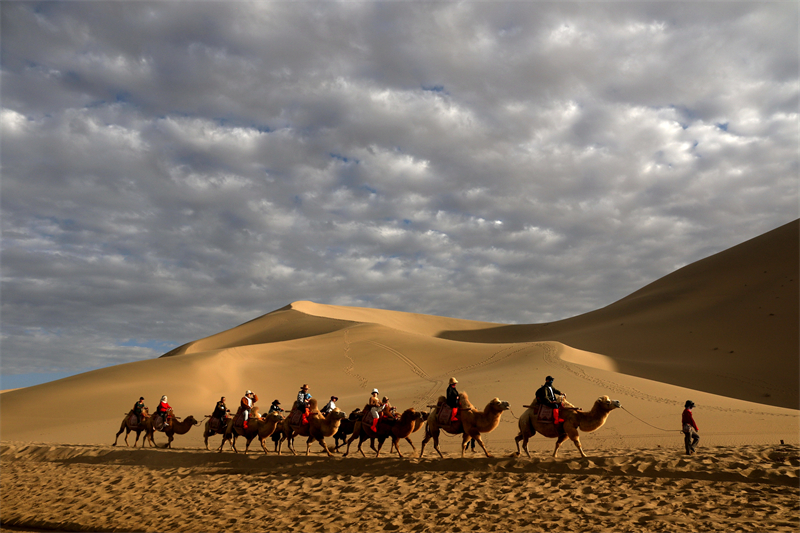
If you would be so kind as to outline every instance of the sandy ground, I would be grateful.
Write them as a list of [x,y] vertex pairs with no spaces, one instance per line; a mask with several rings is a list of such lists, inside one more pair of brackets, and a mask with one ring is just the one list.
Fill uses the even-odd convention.
[[307,457],[207,452],[203,450],[119,449],[106,446],[57,446],[7,443],[2,446],[2,526],[7,529],[82,531],[504,531],[797,531],[800,527],[799,448],[791,445],[704,448],[693,456],[682,455],[679,447],[630,450],[581,458],[575,453],[556,459],[541,454],[530,459],[468,457],[464,459],[328,458],[316,452]]

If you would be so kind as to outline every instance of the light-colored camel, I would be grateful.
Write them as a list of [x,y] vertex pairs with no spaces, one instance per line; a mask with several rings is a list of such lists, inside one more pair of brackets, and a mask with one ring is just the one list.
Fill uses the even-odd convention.
[[621,407],[619,400],[612,400],[607,396],[602,396],[596,400],[592,408],[588,413],[576,409],[562,398],[562,408],[559,416],[564,419],[563,433],[559,432],[558,426],[551,421],[540,421],[537,416],[538,408],[538,401],[534,400],[519,419],[519,433],[515,438],[517,449],[516,456],[520,456],[520,441],[527,456],[531,458],[527,445],[530,438],[538,432],[548,438],[557,438],[553,457],[557,456],[561,444],[568,438],[573,441],[582,457],[587,457],[582,448],[579,437],[579,431],[590,432],[597,430],[604,425],[611,411]]
[[236,454],[238,451],[235,445],[236,439],[240,436],[246,439],[246,446],[244,452],[246,455],[252,442],[257,436],[265,454],[268,454],[265,443],[265,439],[271,436],[284,418],[279,414],[274,412],[264,417],[260,417],[257,406],[251,410],[251,415],[248,421],[248,428],[234,427],[234,419],[230,420],[223,436],[223,440],[217,452],[221,452],[225,442],[230,440],[232,448]]
[[115,441],[111,446],[116,446],[118,438],[123,431],[125,432],[125,442],[126,446],[129,446],[128,439],[129,432],[136,431],[136,438],[133,447],[136,447],[141,433],[146,431],[146,426],[145,422],[149,416],[148,410],[145,408],[140,421],[135,425],[131,423],[132,417],[135,417],[133,410],[129,411],[129,412],[122,421],[120,428],[115,437]]
[[164,446],[171,449],[171,444],[176,434],[181,435],[186,434],[191,428],[200,423],[191,415],[181,422],[178,417],[173,416],[172,421],[168,426],[164,426],[162,430],[154,430],[153,417],[146,418],[146,427],[145,442],[149,442],[153,447],[157,447],[154,438],[155,431],[163,431],[168,438],[168,443]]
[[309,423],[305,424],[295,425],[291,424],[291,416],[287,416],[281,423],[282,437],[278,444],[278,454],[281,455],[283,442],[289,439],[287,445],[292,454],[297,455],[293,445],[293,439],[298,436],[308,437],[307,448],[306,454],[308,455],[311,442],[317,440],[323,447],[328,455],[332,455],[323,439],[334,435],[338,429],[342,419],[348,415],[337,409],[330,411],[324,418],[316,407],[315,398],[309,401],[310,414],[308,416]]
[[[483,411],[479,411],[472,406],[466,392],[462,392],[459,396],[460,406],[458,414],[458,420],[446,426],[440,426],[437,419],[438,409],[433,409],[429,416],[426,424],[425,433],[419,457],[423,456],[425,446],[429,440],[433,439],[435,449],[443,459],[442,454],[438,446],[440,431],[444,431],[451,434],[462,434],[461,457],[463,458],[466,447],[470,439],[474,438],[481,446],[487,457],[491,457],[480,437],[481,433],[488,433],[494,430],[498,425],[503,412],[509,409],[509,402],[494,398],[486,406]],[[444,401],[444,397],[440,397],[437,406],[441,406]]]
[[[398,456],[403,457],[397,446],[399,439],[406,438],[412,433],[418,420],[424,420],[421,413],[416,412],[413,408],[409,408],[401,414],[400,419],[380,419],[376,427],[377,431],[372,431],[371,426],[363,423],[359,420],[355,421],[353,434],[347,442],[348,447],[342,457],[346,457],[349,453],[350,444],[357,438],[359,440],[357,450],[366,458],[361,446],[365,440],[370,439],[370,446],[372,450],[376,452],[376,457],[378,457],[383,444],[387,438],[392,438],[392,445],[390,451],[397,448]],[[378,449],[374,447],[375,438],[379,443]]]

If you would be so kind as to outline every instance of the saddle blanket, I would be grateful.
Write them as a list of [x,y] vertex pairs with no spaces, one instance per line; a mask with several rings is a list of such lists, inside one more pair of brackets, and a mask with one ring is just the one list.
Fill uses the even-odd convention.
[[538,411],[537,414],[537,420],[544,422],[553,422],[554,418],[553,417],[553,409],[544,405],[540,405],[542,406],[537,406]]
[[440,407],[437,418],[437,422],[442,426],[449,426],[451,423],[452,412],[452,408],[446,404]]
[[290,424],[293,425],[298,425],[302,424],[302,419],[303,411],[297,410],[296,409],[291,411],[290,416]]

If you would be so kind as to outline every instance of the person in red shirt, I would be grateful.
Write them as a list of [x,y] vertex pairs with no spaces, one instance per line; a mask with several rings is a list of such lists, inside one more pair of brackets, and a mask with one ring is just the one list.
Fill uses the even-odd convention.
[[162,396],[158,408],[157,406],[156,414],[160,415],[163,420],[163,425],[162,427],[165,431],[170,422],[169,417],[169,413],[172,409],[170,405],[168,404],[166,395]]
[[696,452],[696,447],[700,439],[698,432],[699,430],[693,418],[692,409],[696,405],[691,400],[687,400],[685,404],[685,408],[682,414],[682,430],[685,436],[685,444],[686,454],[689,455]]

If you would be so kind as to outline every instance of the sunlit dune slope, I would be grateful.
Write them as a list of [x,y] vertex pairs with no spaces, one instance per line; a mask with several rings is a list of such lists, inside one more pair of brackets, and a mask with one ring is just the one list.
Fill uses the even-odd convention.
[[621,372],[746,400],[797,409],[800,404],[800,334],[799,260],[800,221],[796,220],[770,232],[685,267],[600,310],[549,324],[501,326],[473,331],[451,331],[441,334],[445,338],[474,342],[516,342],[550,340],[613,358]]

